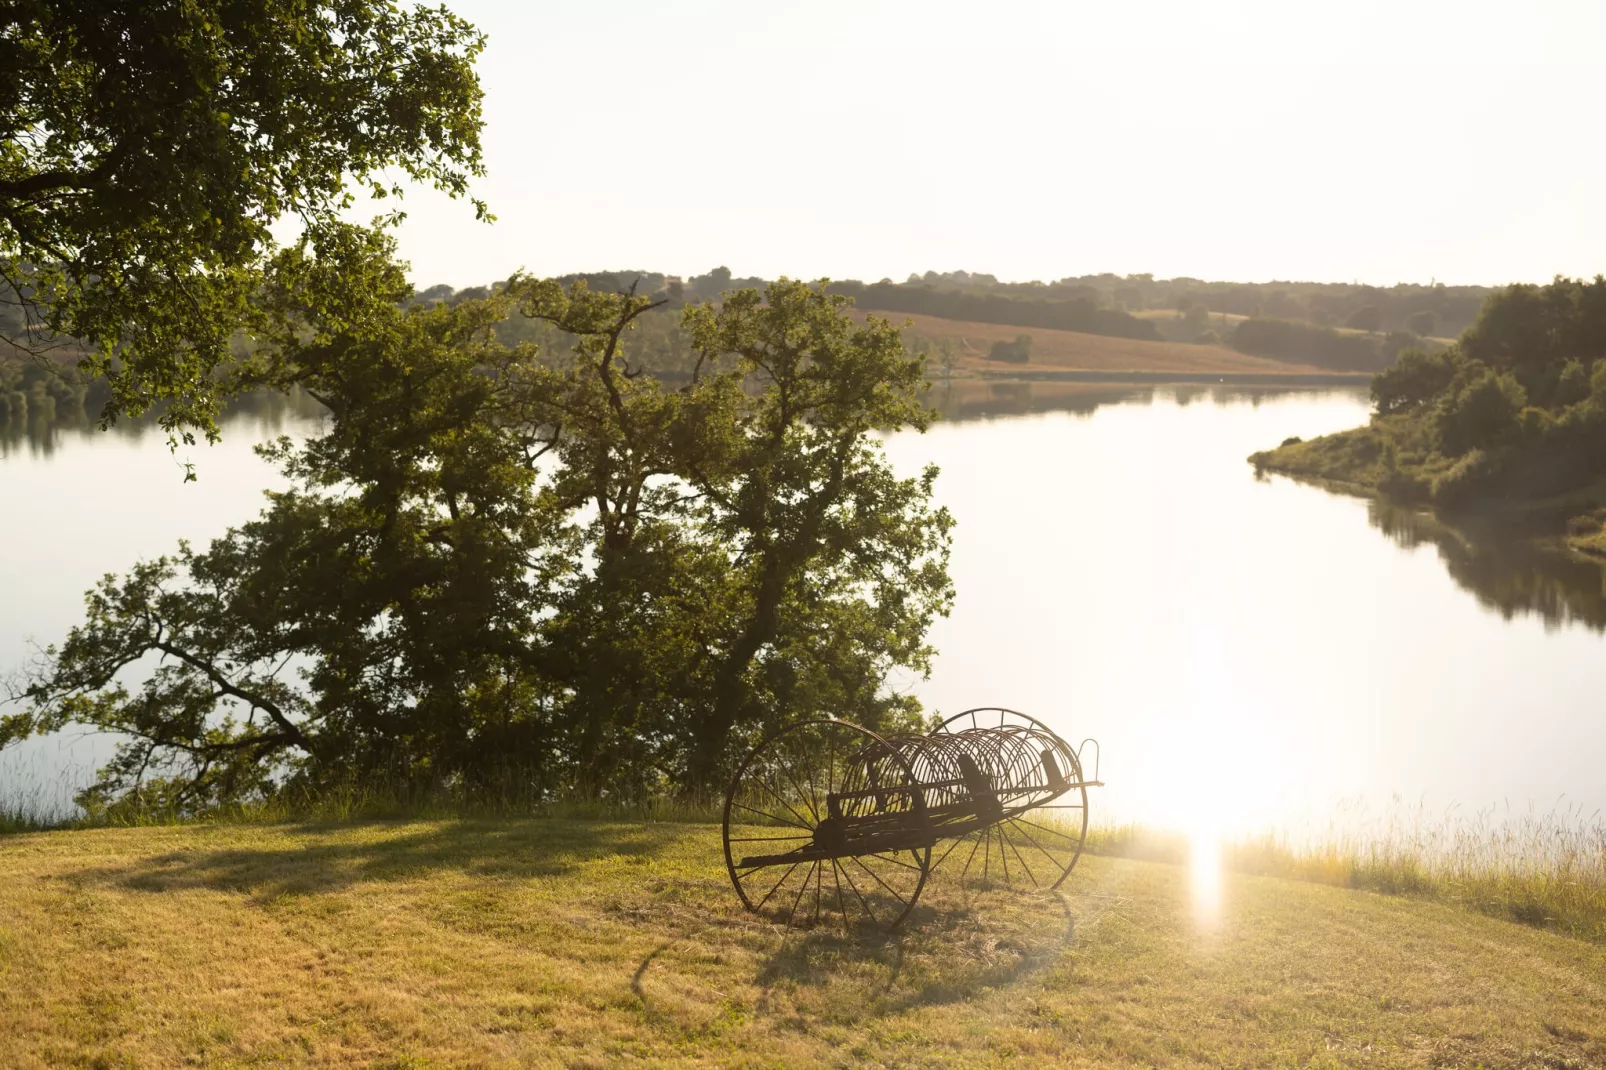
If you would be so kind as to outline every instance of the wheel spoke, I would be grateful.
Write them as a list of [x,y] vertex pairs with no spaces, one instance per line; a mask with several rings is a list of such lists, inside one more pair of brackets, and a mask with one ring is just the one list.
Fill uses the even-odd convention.
[[[795,916],[797,907],[807,889],[808,885],[809,874],[806,874],[794,898],[788,911],[785,924],[789,928],[792,921]],[[818,862],[813,864],[817,868]]]
[[1053,835],[1059,836],[1074,843],[1080,842],[1080,838],[1056,829],[1036,823],[1020,817],[1012,819],[1018,823],[1032,827]]
[[948,856],[953,853],[954,849],[962,843],[964,838],[960,837],[951,840],[949,846],[931,867],[934,872]]
[[981,845],[982,839],[980,835],[976,834],[976,840],[971,852],[961,873],[961,880],[967,874],[974,857]]
[[[1033,837],[1023,828],[1016,828],[1018,832],[1036,849],[1050,861],[1060,872],[1063,876],[1064,867],[1054,855],[1037,843]],[[1022,860],[1023,867],[1026,864]],[[1037,883],[1034,877],[1034,884]]]
[[873,924],[880,925],[879,920],[858,888],[846,866],[840,866],[842,874],[848,881],[850,888],[858,899],[862,908]]
[[732,805],[758,815],[781,823],[789,826],[799,828],[812,834],[812,830],[809,826],[786,820],[777,814],[759,810],[742,803],[733,803]]
[[889,885],[877,874],[863,863],[858,856],[848,856],[857,864],[868,873],[891,895],[901,904],[908,906],[907,902]]
[[799,799],[805,803],[812,815],[814,824],[818,826],[820,819],[813,797],[804,795],[801,787],[793,776],[791,771],[788,767],[783,770],[786,774],[793,787],[797,790]]
[[[802,863],[797,861],[791,865],[771,889],[766,894],[753,908],[755,912],[760,911],[763,907],[779,888]],[[753,874],[760,871],[754,870]]]
[[1018,848],[1008,837],[1006,827],[1001,826],[1001,836],[1009,847],[1014,853],[1021,868],[1032,885],[1034,890],[1040,887],[1039,883],[1022,856]]
[[794,808],[766,782],[761,780],[760,785],[797,818],[802,824],[795,826],[807,829],[813,827],[808,824],[808,820]]
[[870,854],[868,857],[874,857],[898,866],[918,872],[920,872],[922,867],[917,864],[912,864],[902,861],[883,852]]

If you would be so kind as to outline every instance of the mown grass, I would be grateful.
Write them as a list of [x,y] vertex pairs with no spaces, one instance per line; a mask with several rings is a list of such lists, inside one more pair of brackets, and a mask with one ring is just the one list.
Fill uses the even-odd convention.
[[1057,895],[964,888],[939,873],[903,933],[780,930],[739,910],[723,873],[717,828],[702,824],[506,818],[345,824],[187,825],[30,833],[0,841],[0,1067],[459,1067],[673,1065],[824,1066],[1066,1065],[1071,1066],[1596,1066],[1606,1063],[1606,947],[1424,901],[1250,875],[1227,876],[1216,917],[1195,916],[1187,868],[1126,858],[1089,856]]
[[[1358,831],[1335,828],[1298,838],[1269,834],[1229,838],[1218,846],[1221,867],[1229,871],[1428,899],[1589,940],[1606,942],[1606,821],[1598,814],[1558,811],[1498,819],[1490,813],[1461,818],[1398,814]],[[0,834],[76,829],[153,827],[192,824],[229,826],[376,821],[542,819],[710,824],[719,822],[723,800],[653,799],[630,807],[592,801],[542,801],[510,795],[476,799],[445,796],[407,797],[390,790],[352,786],[305,797],[287,797],[195,815],[134,810],[89,817],[81,812],[71,816],[15,803],[0,807]],[[1181,865],[1188,863],[1196,848],[1186,835],[1132,824],[1107,824],[1089,830],[1088,853]]]

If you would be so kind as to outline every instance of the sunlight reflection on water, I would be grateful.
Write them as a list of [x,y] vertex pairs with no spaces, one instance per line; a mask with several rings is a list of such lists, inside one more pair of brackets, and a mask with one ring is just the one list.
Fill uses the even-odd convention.
[[978,705],[1004,705],[1035,715],[1069,739],[1099,738],[1106,783],[1093,798],[1093,821],[1212,831],[1222,843],[1272,830],[1292,835],[1376,816],[1342,800],[1400,801],[1433,813],[1503,807],[1551,811],[1562,794],[1589,813],[1606,807],[1597,756],[1606,751],[1606,721],[1596,713],[1606,670],[1600,571],[1587,563],[1473,552],[1380,513],[1371,503],[1279,477],[1258,478],[1246,456],[1295,435],[1308,438],[1365,422],[1369,399],[1359,390],[1262,393],[1162,388],[1091,400],[1084,409],[940,423],[928,433],[894,435],[886,448],[901,472],[938,464],[937,496],[957,518],[951,574],[958,592],[954,612],[931,630],[937,653],[931,677],[902,685],[944,715]]

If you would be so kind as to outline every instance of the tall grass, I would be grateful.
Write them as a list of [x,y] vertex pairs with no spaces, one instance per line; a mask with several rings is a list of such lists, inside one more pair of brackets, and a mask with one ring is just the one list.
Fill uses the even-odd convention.
[[[1394,814],[1382,822],[1356,829],[1330,828],[1316,835],[1267,834],[1230,840],[1219,845],[1221,866],[1229,870],[1437,900],[1529,925],[1556,930],[1595,941],[1606,941],[1606,819],[1574,809],[1510,816],[1485,811],[1469,817]],[[1193,845],[1187,836],[1133,825],[1099,827],[1090,831],[1088,850],[1094,853],[1188,864]]]

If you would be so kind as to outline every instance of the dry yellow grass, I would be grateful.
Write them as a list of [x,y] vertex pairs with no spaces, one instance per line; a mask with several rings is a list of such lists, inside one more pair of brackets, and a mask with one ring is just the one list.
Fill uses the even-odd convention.
[[1057,896],[963,892],[939,876],[903,935],[882,937],[780,931],[738,911],[719,862],[718,831],[708,826],[529,820],[312,826],[161,827],[22,834],[0,841],[0,1067],[467,1067],[667,1065],[814,1066],[1061,1065],[1070,1066],[1600,1066],[1606,1063],[1606,947],[1431,903],[1261,877],[1226,876],[1219,919],[1203,927],[1193,918],[1185,868],[1130,860],[1089,857]]

